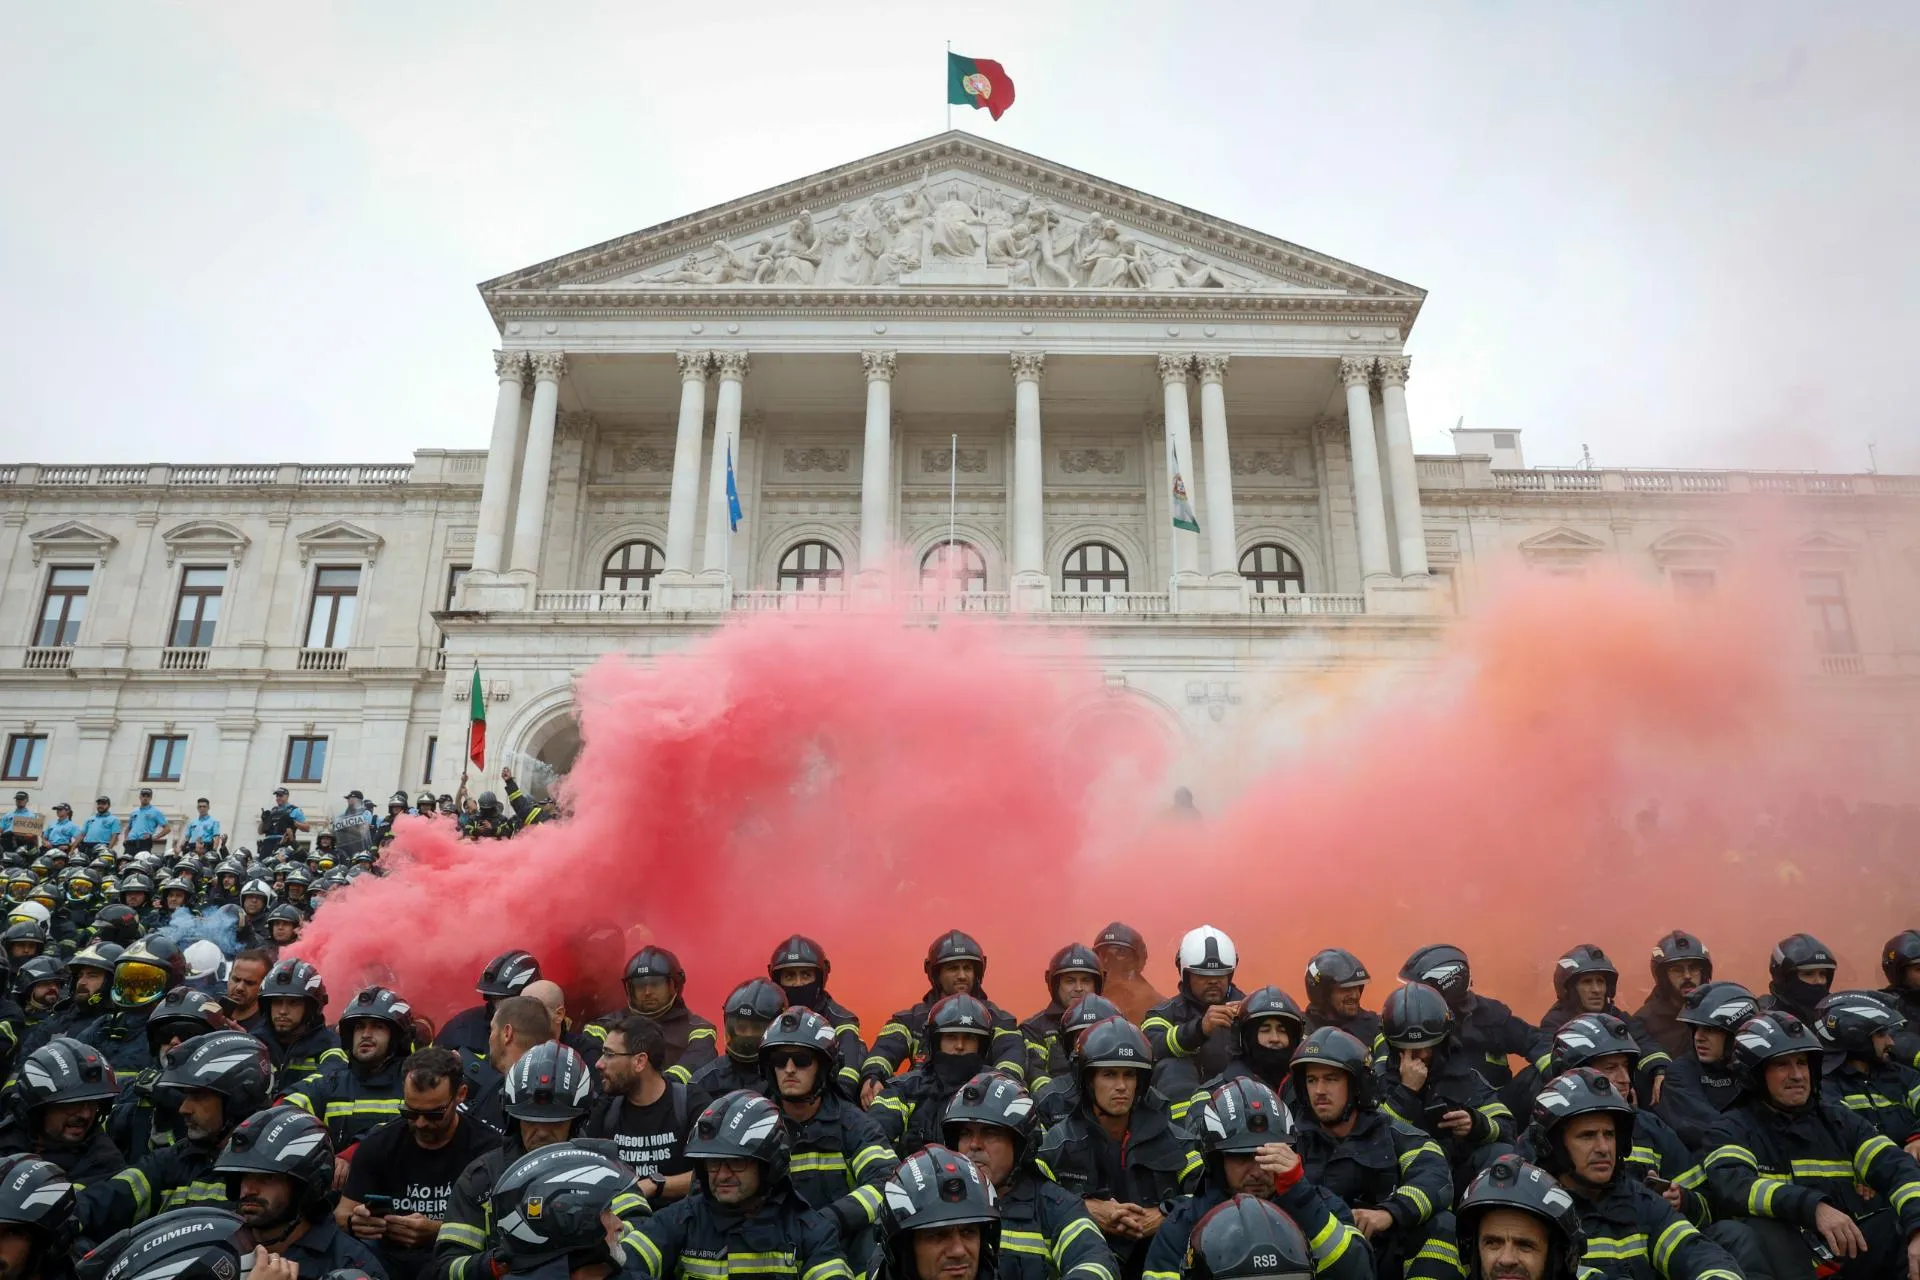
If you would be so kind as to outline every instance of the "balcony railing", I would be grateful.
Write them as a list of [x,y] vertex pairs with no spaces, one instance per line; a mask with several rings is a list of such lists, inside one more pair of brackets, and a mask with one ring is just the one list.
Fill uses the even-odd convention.
[[163,487],[256,486],[284,483],[318,487],[406,484],[411,479],[412,463],[336,464],[64,464],[42,465],[10,463],[0,467],[0,486],[30,484],[67,487],[115,487],[156,486]]
[[753,612],[842,612],[849,610],[852,597],[845,592],[799,591],[773,591],[758,590],[733,593],[733,607],[736,611]]
[[1861,654],[1820,654],[1820,665],[1824,675],[1865,675],[1865,660]]
[[205,671],[208,666],[210,650],[204,647],[168,647],[161,650],[159,668],[163,671]]
[[651,591],[628,592],[616,591],[570,590],[566,591],[539,591],[535,593],[535,611],[568,612],[603,612],[622,613],[651,611]]
[[342,649],[304,648],[298,651],[296,669],[303,672],[344,672],[347,668],[347,651]]
[[1170,612],[1170,593],[1134,592],[1054,592],[1051,597],[1052,612],[1072,614],[1124,614],[1128,615],[1165,614]]
[[1010,610],[1010,592],[922,591],[907,593],[904,599],[908,611],[916,613],[962,613],[1005,614]]
[[68,670],[71,665],[73,650],[69,647],[30,647],[25,650],[21,667],[26,670]]
[[1250,599],[1251,611],[1256,614],[1297,616],[1316,615],[1359,615],[1365,613],[1364,596],[1360,594],[1255,594]]

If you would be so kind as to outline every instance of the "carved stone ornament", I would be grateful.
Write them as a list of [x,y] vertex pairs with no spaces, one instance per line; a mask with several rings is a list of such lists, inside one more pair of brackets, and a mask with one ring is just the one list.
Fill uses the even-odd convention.
[[1118,475],[1124,470],[1125,458],[1124,450],[1087,449],[1061,450],[1059,454],[1059,463],[1063,472],[1070,474],[1096,473],[1106,475]]
[[1348,386],[1363,385],[1370,381],[1373,372],[1374,360],[1369,357],[1345,357],[1340,360],[1339,375],[1344,385]]
[[566,359],[563,352],[540,352],[530,357],[535,380],[557,382],[565,375]]
[[1203,384],[1214,383],[1223,383],[1230,357],[1221,353],[1209,353],[1194,357],[1200,380]]
[[1380,357],[1378,361],[1380,378],[1383,384],[1396,385],[1403,385],[1407,382],[1410,370],[1411,357],[1405,355]]
[[844,473],[850,468],[851,450],[843,448],[811,447],[785,450],[783,458],[784,470],[790,473],[818,472],[827,473]]
[[963,474],[983,474],[987,471],[988,454],[985,448],[936,449],[923,449],[921,456],[922,472],[947,475],[952,468]]
[[715,368],[722,379],[744,380],[748,372],[750,363],[748,353],[741,351],[715,352],[713,358]]
[[676,353],[676,360],[682,380],[704,380],[711,371],[713,363],[713,354],[707,351],[684,351]]
[[1232,473],[1237,476],[1249,476],[1268,474],[1276,476],[1293,477],[1298,474],[1293,450],[1248,450],[1233,452],[1231,458]]
[[672,470],[674,456],[671,448],[628,441],[614,443],[610,451],[610,469],[615,473],[666,473]]
[[892,351],[862,351],[861,356],[862,367],[867,381],[881,380],[890,382],[894,376],[896,367],[896,353]]
[[567,412],[557,415],[555,434],[557,441],[583,441],[594,425],[594,420],[590,414],[582,412]]
[[1192,365],[1192,356],[1184,354],[1163,354],[1158,355],[1157,363],[1159,375],[1164,384],[1183,383],[1187,381]]
[[876,194],[831,211],[784,213],[777,224],[736,240],[718,239],[630,282],[642,286],[869,288],[923,285],[1154,291],[1259,291],[1297,287],[1254,278],[1201,257],[1185,244],[1145,241],[1110,218],[1060,209],[1035,194],[1005,189],[966,177],[924,175],[908,190]]
[[524,351],[493,351],[493,357],[497,377],[502,380],[523,381],[526,376],[528,357]]
[[1012,370],[1016,381],[1040,381],[1044,372],[1045,356],[1044,352],[1013,352],[1010,358]]

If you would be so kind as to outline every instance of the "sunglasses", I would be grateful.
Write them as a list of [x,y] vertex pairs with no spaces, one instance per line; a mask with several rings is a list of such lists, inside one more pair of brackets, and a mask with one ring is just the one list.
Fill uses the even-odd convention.
[[803,1067],[814,1060],[814,1055],[804,1050],[779,1049],[763,1054],[764,1058],[769,1067],[775,1070]]
[[417,1121],[437,1122],[444,1119],[451,1112],[455,1105],[452,1101],[437,1108],[421,1110],[403,1105],[399,1111],[400,1118],[405,1122],[411,1123]]

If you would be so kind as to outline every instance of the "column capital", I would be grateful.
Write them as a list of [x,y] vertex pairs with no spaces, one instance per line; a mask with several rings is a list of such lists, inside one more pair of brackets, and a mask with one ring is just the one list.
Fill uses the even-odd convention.
[[566,365],[566,358],[563,352],[543,352],[534,354],[531,358],[531,364],[536,382],[545,381],[557,383],[565,373]]
[[869,350],[860,353],[863,370],[867,381],[891,381],[895,373],[896,365],[896,352]]
[[1339,373],[1344,385],[1350,387],[1367,384],[1371,379],[1375,361],[1369,357],[1345,357],[1340,360]]
[[527,353],[520,351],[497,350],[492,353],[497,377],[503,381],[521,382],[525,379],[528,360]]
[[1161,353],[1157,359],[1158,372],[1164,386],[1176,383],[1184,383],[1188,380],[1193,358],[1187,354]]
[[1378,362],[1380,376],[1383,384],[1404,386],[1408,379],[1410,369],[1411,357],[1406,355],[1382,356]]
[[676,353],[676,359],[680,375],[683,381],[704,381],[711,371],[713,363],[713,353],[709,351],[681,351]]
[[750,361],[748,353],[743,351],[724,351],[713,353],[713,363],[720,377],[725,380],[743,381],[749,370]]
[[556,421],[556,439],[563,441],[584,439],[596,424],[590,414],[585,412],[567,412],[558,414]]
[[1194,358],[1202,385],[1213,383],[1224,383],[1226,372],[1230,357],[1223,353],[1203,353]]
[[1039,382],[1043,374],[1046,353],[1038,351],[1018,351],[1011,353],[1010,360],[1016,382],[1023,381]]

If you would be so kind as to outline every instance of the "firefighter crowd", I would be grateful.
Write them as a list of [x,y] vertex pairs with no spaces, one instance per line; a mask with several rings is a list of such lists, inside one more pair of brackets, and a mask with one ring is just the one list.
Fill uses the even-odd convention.
[[[503,1280],[854,1280],[1281,1280],[1576,1280],[1920,1280],[1920,929],[1893,936],[1876,958],[1840,956],[1804,932],[1774,947],[1764,993],[1718,979],[1707,941],[1676,930],[1651,947],[1651,995],[1632,1013],[1616,1004],[1620,968],[1599,945],[1575,946],[1554,964],[1555,1004],[1535,1023],[1474,988],[1470,956],[1457,945],[1422,946],[1383,984],[1348,950],[1321,950],[1293,988],[1242,971],[1233,939],[1202,924],[1152,967],[1147,938],[1120,921],[1058,951],[1024,986],[1025,1020],[987,994],[988,954],[959,929],[935,937],[924,954],[925,997],[869,1034],[833,994],[830,956],[804,934],[781,939],[708,1021],[687,1006],[684,968],[669,948],[648,944],[625,962],[622,1007],[579,1011],[528,950],[500,953],[477,975],[475,1003],[436,1027],[411,1007],[400,975],[356,973],[348,990],[285,949],[358,875],[384,875],[377,844],[340,867],[320,841],[247,850],[16,847],[6,855],[8,998],[0,998],[0,1280]],[[1885,986],[1842,987],[1875,961]]]

